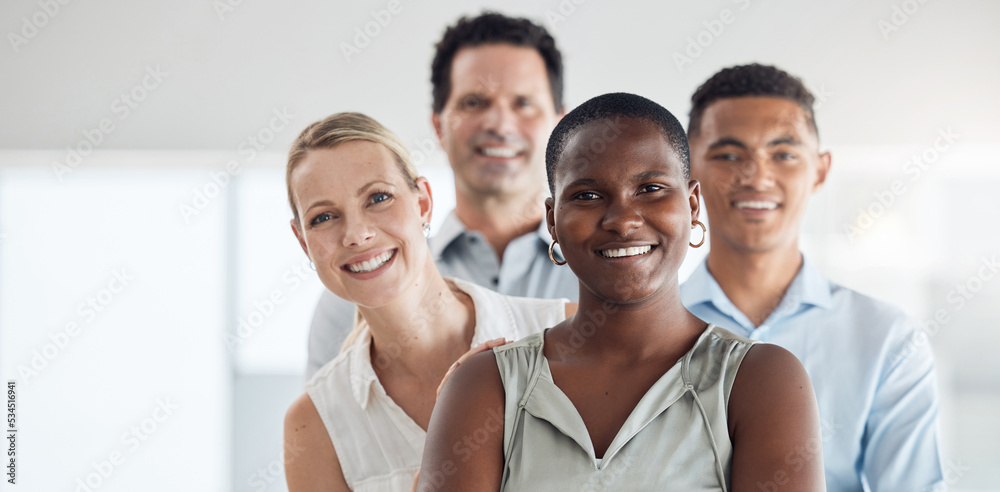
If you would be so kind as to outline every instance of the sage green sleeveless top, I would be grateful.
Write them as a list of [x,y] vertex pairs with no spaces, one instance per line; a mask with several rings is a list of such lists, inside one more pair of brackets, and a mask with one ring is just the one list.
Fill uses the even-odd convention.
[[543,354],[544,332],[494,349],[505,391],[503,491],[571,490],[576,491],[729,491],[732,447],[728,432],[727,405],[732,385],[743,357],[755,342],[710,324],[689,352],[655,382],[633,410],[601,459],[597,461],[587,428],[572,402],[554,383],[547,360]]

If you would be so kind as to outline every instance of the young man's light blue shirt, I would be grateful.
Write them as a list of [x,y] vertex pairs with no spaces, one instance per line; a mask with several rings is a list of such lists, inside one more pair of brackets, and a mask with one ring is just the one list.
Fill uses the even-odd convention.
[[[896,308],[829,281],[803,258],[803,264],[779,303],[760,326],[755,326],[728,298],[703,262],[681,287],[682,300],[687,309],[706,322],[713,323],[745,337],[778,345],[790,351],[802,362],[810,377],[818,400],[823,439],[823,455],[828,491],[937,491],[943,484],[938,425],[939,402],[935,379],[933,354],[927,338],[912,319]],[[811,457],[809,447],[789,451],[789,466]],[[768,484],[762,484],[764,490],[771,490]]]

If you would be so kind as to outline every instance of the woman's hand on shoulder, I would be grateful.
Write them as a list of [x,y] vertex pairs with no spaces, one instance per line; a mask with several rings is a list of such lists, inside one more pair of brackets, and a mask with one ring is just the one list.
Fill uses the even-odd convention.
[[758,344],[749,349],[741,364],[732,387],[728,405],[729,429],[734,448],[732,464],[732,491],[778,490],[825,491],[820,423],[815,395],[806,371],[796,357],[784,348],[769,344]]
[[416,491],[468,491],[499,490],[503,464],[504,406],[504,390],[494,352],[488,351],[472,355],[457,368],[444,385],[431,417]]
[[577,313],[580,304],[573,302],[568,302],[564,305],[565,315],[567,319],[573,316]]
[[336,452],[328,432],[312,400],[307,394],[302,394],[291,406],[286,414],[284,425],[284,460],[287,485],[290,492],[303,492],[322,491],[349,492],[350,490],[343,475]]

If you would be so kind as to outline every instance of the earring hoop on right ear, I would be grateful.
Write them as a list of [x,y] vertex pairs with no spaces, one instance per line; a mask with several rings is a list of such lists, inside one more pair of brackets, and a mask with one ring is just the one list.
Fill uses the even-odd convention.
[[555,265],[560,266],[564,265],[568,262],[564,261],[557,261],[554,257],[554,247],[556,243],[556,239],[553,239],[548,249],[548,254],[550,259]]
[[692,230],[695,225],[702,227],[703,232],[703,236],[700,242],[696,244],[689,243],[690,247],[697,248],[703,245],[706,239],[707,235],[707,229],[705,225],[696,219],[692,225]]

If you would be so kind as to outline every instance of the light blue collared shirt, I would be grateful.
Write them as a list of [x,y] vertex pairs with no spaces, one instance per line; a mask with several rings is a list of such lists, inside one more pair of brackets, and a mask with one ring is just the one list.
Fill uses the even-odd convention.
[[[488,288],[505,295],[552,299],[564,298],[576,303],[579,295],[579,282],[568,266],[557,266],[548,258],[548,248],[551,238],[543,221],[537,230],[513,239],[506,248],[501,261],[492,246],[480,232],[467,229],[452,211],[443,223],[440,230],[428,243],[431,253],[442,276],[459,278]],[[311,325],[308,344],[308,360],[305,377],[307,381],[324,365],[339,354],[341,346],[353,327],[355,306],[324,289],[318,304]]]
[[[817,397],[823,437],[823,454],[828,492],[877,491],[931,491],[944,484],[938,430],[939,399],[935,383],[933,354],[927,338],[912,319],[897,308],[830,282],[803,257],[803,263],[779,304],[761,325],[755,327],[748,317],[732,303],[702,262],[681,287],[681,299],[688,310],[706,322],[716,324],[744,337],[778,345],[790,351],[802,362],[812,382]],[[808,459],[808,450],[802,450],[804,454],[793,459]]]

